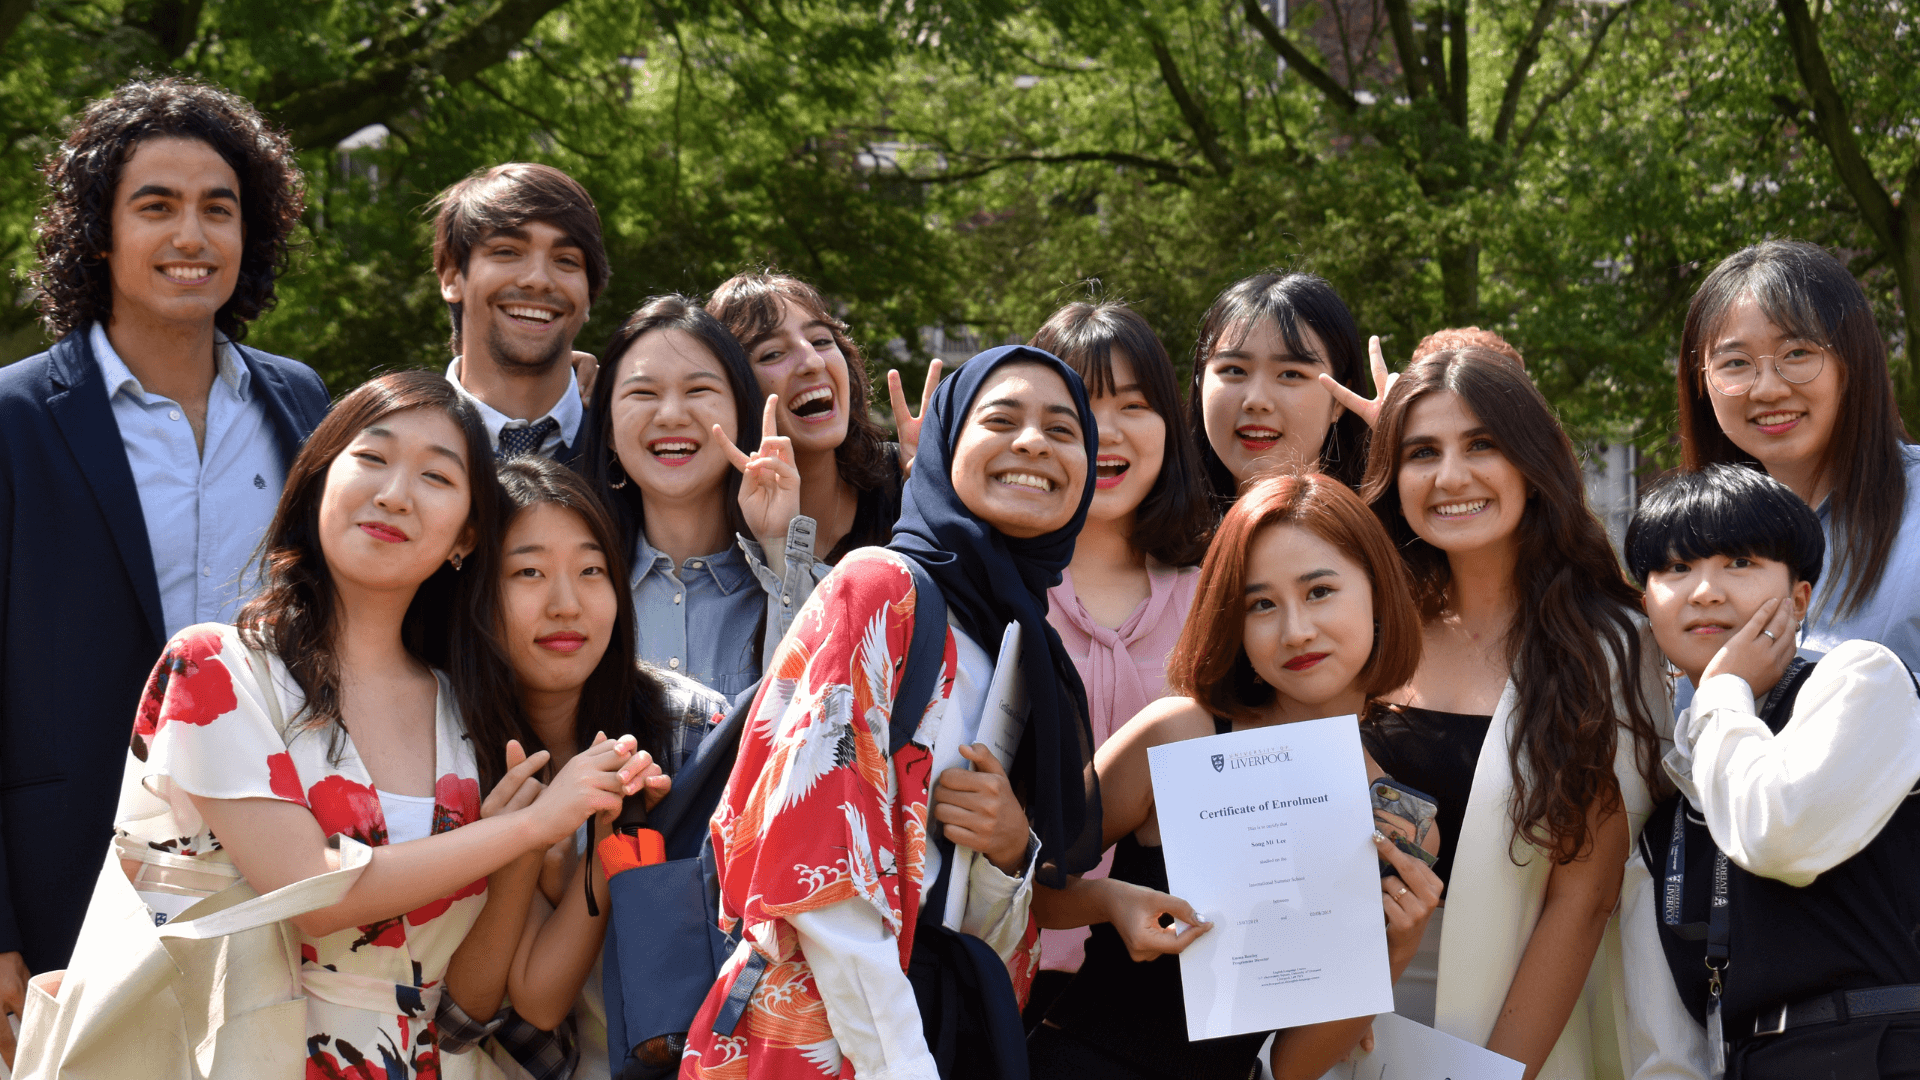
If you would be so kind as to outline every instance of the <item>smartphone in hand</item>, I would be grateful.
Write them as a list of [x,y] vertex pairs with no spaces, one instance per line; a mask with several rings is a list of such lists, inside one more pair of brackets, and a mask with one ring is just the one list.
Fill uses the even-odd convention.
[[[1370,787],[1371,801],[1376,827],[1400,850],[1432,866],[1437,860],[1438,837],[1434,835],[1433,822],[1437,814],[1437,804],[1432,797],[1401,784],[1389,777],[1383,777],[1372,782]],[[1383,877],[1396,871],[1383,860],[1380,865]]]

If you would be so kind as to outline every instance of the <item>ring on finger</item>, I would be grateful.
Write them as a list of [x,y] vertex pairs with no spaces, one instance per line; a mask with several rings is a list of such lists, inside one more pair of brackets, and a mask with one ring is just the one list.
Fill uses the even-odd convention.
[[1768,637],[1770,641],[1777,643],[1777,637],[1775,633],[1769,630],[1762,629],[1761,633]]
[[1403,886],[1394,894],[1396,898],[1406,895],[1411,890],[1407,887]]

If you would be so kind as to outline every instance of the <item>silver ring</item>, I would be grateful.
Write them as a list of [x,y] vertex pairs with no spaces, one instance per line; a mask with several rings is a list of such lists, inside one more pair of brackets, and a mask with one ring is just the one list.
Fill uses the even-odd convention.
[[1777,636],[1772,631],[1763,629],[1761,633],[1768,637],[1772,642],[1777,643]]

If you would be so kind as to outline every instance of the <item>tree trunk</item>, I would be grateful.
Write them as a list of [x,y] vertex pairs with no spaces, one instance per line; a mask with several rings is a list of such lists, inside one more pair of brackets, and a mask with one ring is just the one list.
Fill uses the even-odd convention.
[[1480,246],[1477,242],[1443,248],[1439,255],[1445,316],[1450,326],[1461,327],[1477,324],[1478,315],[1478,279]]

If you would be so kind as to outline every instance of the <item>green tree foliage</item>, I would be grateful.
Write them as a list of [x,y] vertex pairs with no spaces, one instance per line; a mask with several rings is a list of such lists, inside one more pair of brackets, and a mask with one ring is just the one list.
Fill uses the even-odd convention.
[[[1027,335],[1058,303],[1095,293],[1134,301],[1182,357],[1210,297],[1231,280],[1266,266],[1325,273],[1396,358],[1441,325],[1475,322],[1506,334],[1578,433],[1660,449],[1671,435],[1672,354],[1686,302],[1704,269],[1736,247],[1775,234],[1832,244],[1853,259],[1898,343],[1910,340],[1897,289],[1920,250],[1898,198],[1916,163],[1910,129],[1915,60],[1875,66],[1876,54],[1913,48],[1899,4],[1853,0],[1809,14],[1845,119],[1799,79],[1806,52],[1786,0],[1294,0],[1281,26],[1272,0],[954,0],[651,0],[413,0],[409,4],[243,0],[0,0],[0,97],[7,151],[0,165],[0,257],[21,273],[29,266],[36,160],[57,142],[60,118],[137,70],[194,72],[251,96],[290,130],[310,178],[304,252],[253,341],[314,362],[337,390],[380,367],[443,362],[447,323],[430,270],[426,201],[468,171],[511,158],[549,161],[583,180],[601,207],[616,275],[581,341],[592,350],[644,296],[669,289],[702,292],[743,267],[771,264],[812,279],[842,304],[870,353],[892,338],[919,348],[918,327],[967,324],[989,339]],[[0,358],[30,352],[31,300],[20,279],[0,322]],[[1842,161],[1849,129],[1872,190]]]

